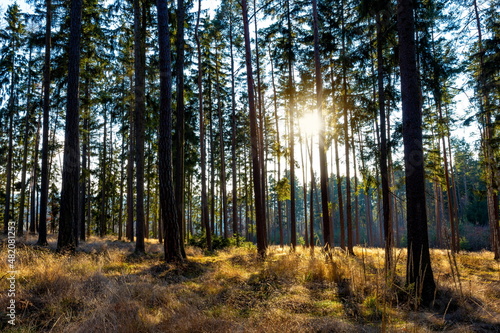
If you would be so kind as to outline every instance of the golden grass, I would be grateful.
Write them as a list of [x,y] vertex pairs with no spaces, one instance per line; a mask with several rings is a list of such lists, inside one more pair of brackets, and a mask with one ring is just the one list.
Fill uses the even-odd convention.
[[[492,252],[464,253],[452,256],[445,250],[432,250],[433,267],[439,290],[432,308],[414,311],[401,278],[404,274],[406,250],[395,250],[396,276],[393,287],[387,288],[383,272],[384,254],[382,249],[355,247],[355,258],[338,249],[326,254],[317,248],[312,255],[309,249],[298,247],[294,253],[288,248],[270,247],[265,261],[259,260],[256,251],[248,248],[230,248],[205,257],[200,249],[187,247],[188,261],[182,264],[165,264],[162,260],[162,246],[154,241],[147,243],[147,255],[143,257],[130,256],[134,245],[109,238],[104,240],[93,238],[80,247],[81,251],[74,255],[60,255],[49,249],[18,244],[16,261],[17,277],[17,324],[15,328],[5,323],[5,309],[9,300],[5,292],[0,295],[2,321],[0,330],[20,332],[364,332],[427,332],[449,330],[456,332],[493,332],[500,327],[500,263],[493,260]],[[0,280],[0,290],[8,290],[8,285],[5,276]],[[4,259],[0,263],[0,272],[8,271],[7,263]],[[0,256],[7,258],[7,249],[2,248]]]

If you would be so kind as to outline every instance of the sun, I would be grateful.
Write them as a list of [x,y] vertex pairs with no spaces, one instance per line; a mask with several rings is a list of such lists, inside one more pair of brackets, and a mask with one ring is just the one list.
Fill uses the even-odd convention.
[[299,120],[299,125],[301,132],[305,134],[310,136],[318,134],[321,128],[321,119],[317,113],[313,112],[314,113],[307,113],[302,116]]

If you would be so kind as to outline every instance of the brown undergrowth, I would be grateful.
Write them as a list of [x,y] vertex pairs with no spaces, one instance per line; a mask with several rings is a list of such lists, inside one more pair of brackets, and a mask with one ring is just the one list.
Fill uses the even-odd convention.
[[[6,309],[8,303],[6,274],[0,280],[0,313],[2,318],[0,330],[14,332],[263,332],[429,332],[437,331],[468,332],[498,332],[500,328],[500,263],[494,260],[491,252],[462,253],[454,256],[443,250],[432,250],[433,269],[438,287],[436,298],[431,307],[414,310],[414,302],[403,283],[406,255],[406,250],[395,249],[395,278],[390,282],[384,277],[383,262],[384,255],[382,249],[355,247],[355,257],[348,256],[339,248],[327,254],[318,249],[312,255],[308,249],[298,248],[294,253],[288,248],[271,247],[265,260],[259,260],[254,248],[232,248],[207,255],[197,248],[187,247],[188,261],[181,264],[167,264],[162,261],[162,246],[153,241],[147,243],[147,255],[139,257],[132,255],[133,244],[107,239],[92,238],[73,255],[55,254],[53,238],[49,248],[34,247],[30,238],[17,242],[16,267],[16,327],[7,324]],[[7,250],[4,245],[1,251],[0,272],[7,272]]]

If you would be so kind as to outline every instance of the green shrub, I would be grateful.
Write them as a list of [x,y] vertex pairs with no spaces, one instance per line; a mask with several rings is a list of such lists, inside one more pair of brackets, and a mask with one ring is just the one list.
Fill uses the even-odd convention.
[[[219,250],[231,247],[236,247],[238,243],[238,237],[239,239],[239,247],[250,248],[254,247],[254,244],[250,242],[246,242],[241,236],[234,236],[229,238],[225,238],[222,236],[213,235],[212,238],[212,250]],[[204,234],[195,235],[190,237],[188,243],[189,245],[205,249],[207,248],[206,235]]]

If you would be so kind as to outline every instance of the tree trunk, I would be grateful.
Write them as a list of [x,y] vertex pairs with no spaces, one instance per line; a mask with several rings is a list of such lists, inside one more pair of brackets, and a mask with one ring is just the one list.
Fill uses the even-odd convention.
[[106,219],[107,211],[107,193],[106,189],[107,175],[107,138],[107,121],[106,106],[104,106],[104,112],[103,116],[104,120],[104,129],[102,145],[102,156],[100,181],[101,185],[101,189],[100,194],[101,196],[99,220],[99,235],[102,239],[107,233],[107,217]]
[[31,100],[32,90],[32,77],[31,73],[32,57],[32,45],[30,42],[29,47],[28,74],[28,86],[27,97],[26,110],[25,123],[23,145],[22,172],[21,170],[21,193],[17,233],[18,236],[22,236],[24,233],[24,219],[26,196],[26,183],[27,163],[28,153],[29,131],[29,126],[31,122],[32,114],[33,109]]
[[[4,234],[7,234],[9,225],[11,221],[11,209],[10,204],[12,200],[11,196],[12,184],[12,172],[13,138],[13,118],[14,112],[13,108],[14,102],[12,101],[16,98],[12,94],[14,89],[11,89],[11,93],[9,105],[9,114],[8,137],[8,152],[7,156],[6,177],[7,179],[6,184],[5,201],[4,224]],[[12,86],[15,83],[11,83]]]
[[145,253],[144,234],[144,149],[145,95],[145,37],[143,27],[145,18],[143,14],[145,10],[144,7],[141,8],[140,0],[134,0],[134,59],[135,81],[134,91],[135,97],[135,153],[136,175],[136,243],[135,253]]
[[262,185],[261,171],[259,159],[258,132],[257,123],[257,117],[255,105],[254,85],[252,68],[249,30],[247,4],[247,0],[242,0],[241,4],[242,8],[243,23],[244,27],[245,53],[247,76],[248,101],[249,105],[250,129],[252,163],[253,173],[253,180],[255,200],[256,221],[257,233],[257,249],[260,257],[265,257],[267,245],[266,238],[266,224],[265,207],[263,206],[262,189],[263,183]]
[[168,23],[168,9],[166,0],[158,0],[157,5],[158,27],[158,35],[160,58],[160,113],[159,148],[159,169],[163,171],[159,173],[160,187],[160,204],[165,236],[164,243],[165,260],[168,262],[177,261],[183,261],[183,254],[181,249],[182,237],[177,218],[177,209],[173,185],[172,148],[172,114],[171,105],[172,85],[171,70],[170,37]]
[[[295,91],[293,81],[293,60],[291,54],[289,54],[290,59],[287,59],[288,67],[288,76],[289,104],[289,154],[290,162],[289,160],[290,176],[290,222],[291,244],[293,251],[296,246],[296,218],[295,185],[295,168],[294,145],[295,137],[294,128],[295,104],[294,97]],[[286,1],[288,36],[288,42],[291,48],[292,42],[292,29],[290,7],[289,1]]]
[[427,225],[425,190],[425,182],[424,161],[422,141],[422,121],[421,96],[418,79],[418,74],[416,65],[415,34],[412,0],[398,0],[397,23],[399,42],[399,61],[401,80],[402,108],[403,112],[403,133],[407,204],[407,236],[408,242],[407,277],[407,284],[413,286],[416,297],[420,298],[424,304],[429,304],[433,299],[436,286],[434,281],[430,258]]
[[[123,234],[123,208],[124,190],[124,186],[125,172],[124,161],[122,157],[120,160],[120,172],[119,195],[119,201],[118,224],[118,240],[122,240]],[[124,132],[122,135],[122,143],[121,156],[125,156],[125,148],[126,142]]]
[[349,125],[347,99],[347,64],[345,63],[346,57],[346,47],[345,43],[346,39],[344,11],[344,1],[342,0],[342,47],[342,103],[344,123],[344,134],[345,138],[344,143],[345,151],[346,173],[346,215],[347,237],[347,249],[349,254],[354,255],[353,248],[352,212],[351,191],[350,169],[349,140],[349,133],[348,129]]
[[[270,61],[271,69],[271,73],[273,93],[273,99],[274,113],[276,134],[277,160],[277,181],[281,181],[281,145],[280,141],[279,120],[278,116],[277,95],[274,74],[273,60]],[[278,212],[278,216],[279,238],[280,246],[282,249],[284,244],[283,229],[283,222],[282,205],[282,201],[278,198],[277,206]],[[269,48],[269,54],[271,54],[271,50]]]
[[41,124],[40,117],[39,115],[37,122],[37,131],[35,140],[35,144],[33,162],[33,168],[31,177],[30,192],[31,192],[30,217],[29,230],[31,234],[34,234],[36,230],[36,221],[37,211],[36,206],[37,206],[36,202],[36,198],[38,179],[38,158],[40,134],[40,128]]
[[387,134],[385,103],[384,72],[384,66],[383,49],[385,37],[385,31],[380,13],[377,13],[376,18],[377,40],[377,55],[378,99],[380,126],[379,125],[380,139],[380,169],[382,188],[383,228],[384,226],[385,250],[385,266],[386,274],[390,272],[392,268],[393,231],[392,224],[392,213],[390,205],[390,193],[389,182],[388,159]]
[[215,51],[216,62],[215,65],[216,79],[217,103],[219,133],[220,166],[220,189],[222,197],[221,208],[221,220],[223,228],[223,237],[228,239],[228,231],[227,201],[226,178],[226,171],[224,139],[224,121],[222,111],[222,102],[219,71],[218,46],[216,46]]
[[206,154],[205,123],[205,118],[203,104],[203,90],[202,81],[203,73],[202,71],[201,44],[198,32],[199,31],[199,27],[201,11],[201,0],[199,0],[196,25],[195,30],[195,38],[197,46],[198,74],[197,80],[198,90],[198,105],[199,113],[200,135],[201,175],[202,186],[201,191],[201,218],[202,226],[205,230],[208,251],[212,251],[211,234],[212,236],[209,220],[209,215],[207,195],[206,159]]
[[[87,168],[87,147],[90,142],[89,138],[90,138],[89,132],[90,130],[89,122],[90,112],[90,105],[87,105],[83,115],[83,125],[84,131],[82,143],[82,157],[81,161],[82,167],[82,171],[80,187],[80,227],[79,225],[80,233],[80,240],[85,241],[86,232],[85,227],[85,222],[87,199],[87,195],[86,191],[87,185],[87,176],[90,180],[90,174]],[[89,83],[87,78],[85,81],[85,99],[88,104],[90,100]]]
[[482,32],[478,7],[476,0],[474,0],[474,7],[476,23],[478,31],[478,39],[480,60],[480,64],[478,84],[478,89],[482,95],[479,99],[480,103],[480,110],[482,115],[481,120],[484,127],[482,138],[482,147],[486,166],[487,201],[490,230],[491,249],[494,253],[494,257],[496,260],[500,259],[500,228],[499,224],[500,216],[498,204],[499,201],[497,192],[498,188],[495,171],[495,167],[493,149],[490,142],[493,138],[493,125],[491,122],[491,114],[489,96],[487,89],[485,88],[486,82],[484,71],[484,55],[485,51],[483,47],[482,36]]
[[[174,161],[175,184],[174,184],[177,209],[177,218],[178,228],[182,234],[185,221],[185,214],[184,210],[185,202],[185,177],[184,173],[185,165],[185,137],[184,82],[184,35],[185,13],[184,0],[177,0],[177,23],[176,46],[177,57],[176,62],[176,118],[174,140],[174,145],[176,149],[176,157]],[[183,241],[181,241],[180,248],[184,258],[186,258]]]
[[[134,135],[135,137],[134,130],[134,117],[133,108],[134,107],[130,106],[129,111],[129,127],[128,150],[127,173],[127,216],[126,233],[126,237],[130,242],[134,242]],[[131,76],[130,80],[131,92],[133,89],[133,81]]]
[[78,227],[79,216],[78,211],[79,199],[79,180],[80,172],[79,167],[80,161],[79,157],[80,153],[79,142],[79,80],[81,24],[82,0],[71,0],[69,52],[68,79],[66,120],[64,153],[62,177],[61,202],[59,230],[57,247],[58,251],[74,251],[78,243]]
[[233,40],[233,11],[231,10],[229,17],[229,29],[230,51],[231,75],[231,100],[232,122],[232,143],[231,147],[232,159],[232,202],[233,200],[232,209],[232,228],[233,234],[236,238],[237,246],[239,246],[238,218],[238,208],[237,201],[238,197],[237,192],[237,167],[236,144],[237,127],[236,108],[235,85],[234,53],[233,50],[234,43]]
[[321,66],[319,50],[318,12],[317,7],[317,0],[312,0],[313,10],[314,47],[315,68],[316,90],[316,105],[319,118],[321,123],[318,135],[319,145],[320,171],[320,178],[322,213],[324,246],[328,248],[333,248],[333,240],[330,222],[328,206],[328,178],[326,152],[325,141],[325,129],[322,111],[323,101],[323,85],[321,71]]

